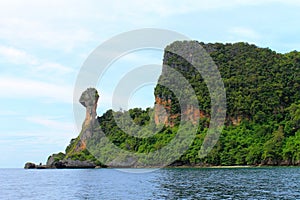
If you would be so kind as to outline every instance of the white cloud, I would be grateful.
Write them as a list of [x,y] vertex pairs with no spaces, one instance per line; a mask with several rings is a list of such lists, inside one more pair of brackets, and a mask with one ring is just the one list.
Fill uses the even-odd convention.
[[0,56],[3,59],[15,64],[28,64],[33,65],[38,63],[37,59],[33,56],[24,51],[13,47],[0,45]]
[[120,16],[124,15],[125,16],[131,16],[135,17],[139,15],[140,16],[148,15],[149,17],[156,18],[156,20],[160,20],[160,17],[165,16],[169,16],[199,11],[203,11],[219,9],[228,8],[233,8],[241,6],[258,5],[264,5],[272,3],[276,3],[285,4],[295,5],[299,6],[300,2],[297,0],[263,0],[265,1],[259,0],[226,0],[228,1],[220,0],[209,0],[211,1],[203,0],[197,0],[199,1],[191,0],[187,0],[183,1],[179,0],[176,1],[172,0],[163,0],[165,1],[155,0],[150,1],[144,0],[133,0],[129,1],[118,1],[112,6],[118,8]]
[[[9,141],[17,143],[19,143],[19,145],[29,145],[33,143],[37,144],[41,142],[47,143],[51,143],[52,141],[51,140],[56,141],[63,140],[67,140],[69,141],[71,137],[74,137],[74,132],[67,131],[63,131],[44,129],[39,129],[41,130],[29,131],[26,130],[21,132],[14,131],[16,132],[9,132],[5,135],[0,134],[1,136],[0,143],[2,142]],[[24,142],[23,144],[18,142]]]
[[[32,131],[12,132],[8,132],[7,135],[1,135],[0,143],[0,147],[3,144],[9,144],[14,146],[14,148],[21,147],[32,149],[36,148],[39,145],[44,146],[49,145],[53,146],[54,145],[58,145],[62,147],[63,148],[65,148],[65,145],[69,142],[71,138],[78,136],[78,132],[62,130],[56,130],[42,129],[40,130]],[[44,150],[40,149],[40,153]],[[23,149],[19,149],[19,154],[21,150]],[[61,151],[64,149],[60,149]]]
[[[296,6],[300,6],[299,0],[230,0],[226,1],[222,0],[197,0],[199,1],[191,0],[179,1],[167,0],[162,1],[158,0],[147,1],[145,0],[132,0],[124,1],[120,0],[112,1],[107,0],[86,2],[77,0],[75,1],[68,0],[64,1],[55,0],[49,1],[30,0],[26,1],[16,0],[0,1],[0,39],[4,39],[8,41],[12,44],[17,44],[43,47],[62,50],[68,52],[72,51],[76,47],[82,46],[86,43],[99,40],[99,38],[106,38],[117,31],[129,29],[138,26],[158,25],[164,17],[171,17],[192,12],[198,12],[228,8],[230,9],[242,6],[257,5],[269,5],[272,3],[277,3]],[[124,26],[118,26],[120,22]],[[92,28],[89,24],[93,24]],[[99,32],[99,35],[94,34]]]
[[71,68],[65,66],[61,64],[52,62],[44,62],[46,63],[41,63],[41,64],[35,67],[34,66],[34,71],[38,72],[47,73],[47,74],[52,73],[64,74],[72,72],[74,72],[75,71]]
[[45,118],[44,116],[34,116],[32,117],[27,117],[26,120],[30,122],[32,122],[41,125],[45,126],[47,128],[57,130],[64,132],[74,132],[75,130],[75,125],[73,123],[67,122],[63,122],[58,120],[54,120],[49,118]]
[[[163,16],[168,16],[196,11],[210,10],[224,8],[231,8],[240,6],[255,5],[261,5],[275,3],[294,5],[300,6],[300,2],[297,0],[229,0],[226,1],[222,0],[197,0],[199,1],[191,0],[166,0],[162,1],[158,0],[154,0],[150,1],[146,0],[126,0],[128,1],[118,0],[113,1],[107,0],[102,0],[100,1],[94,0],[87,2],[76,0],[67,0],[63,1],[57,0],[48,1],[48,2],[36,0],[28,0],[25,2],[21,0],[12,0],[8,1],[1,1],[0,4],[1,11],[0,15],[2,19],[16,17],[21,23],[18,22],[19,26],[28,22],[20,20],[25,18],[29,19],[44,20],[49,21],[54,20],[58,24],[60,23],[59,19],[70,20],[100,20],[103,22],[110,22],[129,19],[139,20],[139,18],[152,18],[158,20]],[[42,25],[34,22],[30,25],[29,23],[24,27],[31,26],[36,27],[36,29]]]
[[37,57],[23,50],[10,46],[6,46],[0,45],[0,57],[2,61],[2,62],[6,62],[21,66],[23,67],[19,68],[25,70],[25,74],[32,75],[36,78],[39,77],[43,79],[55,79],[59,76],[67,74],[74,72],[72,68],[65,66],[59,63],[49,61],[37,58]]
[[108,0],[102,0],[100,1],[94,0],[87,2],[76,0],[67,0],[63,1],[57,0],[48,1],[48,2],[37,0],[28,0],[25,2],[21,0],[12,0],[8,1],[0,1],[0,7],[3,8],[1,12],[3,16],[11,15],[16,16],[28,16],[35,17],[37,14],[41,19],[55,18],[82,19],[93,18],[105,20],[118,20],[120,16],[134,16],[138,13],[142,14],[146,12],[151,12],[154,14],[165,15],[169,15],[188,12],[198,10],[204,10],[228,7],[233,7],[247,5],[256,5],[274,3],[290,4],[295,5],[300,5],[299,0],[226,0],[228,1],[220,0],[197,0],[199,1],[191,0],[187,0],[183,1],[179,0],[166,0],[162,1],[158,0],[154,0],[150,1],[146,0],[129,0],[125,1],[119,0],[112,1]]
[[58,49],[67,52],[71,51],[75,46],[79,46],[83,43],[91,41],[94,38],[93,33],[85,29],[78,27],[71,26],[69,27],[59,23],[56,26],[55,22],[44,19],[40,19],[39,16],[32,18],[29,17],[25,18],[17,18],[13,16],[11,17],[4,16],[4,17],[0,19],[0,38],[7,40],[11,43],[26,46],[26,45],[51,48],[54,49]]
[[11,77],[0,77],[0,98],[9,98],[14,99],[18,98],[31,99],[42,98],[48,101],[55,101],[68,103],[72,103],[73,97],[72,93],[74,89],[68,85],[59,85],[47,83],[45,82],[26,79]]
[[228,32],[233,35],[235,39],[239,40],[243,40],[248,39],[253,40],[261,38],[260,34],[254,30],[250,29],[251,28],[239,27],[233,27],[235,28],[231,28]]

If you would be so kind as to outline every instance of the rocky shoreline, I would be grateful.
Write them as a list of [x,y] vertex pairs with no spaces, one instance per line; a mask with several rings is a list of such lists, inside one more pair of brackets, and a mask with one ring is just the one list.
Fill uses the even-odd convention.
[[[137,169],[141,169],[144,167],[128,166],[127,167],[121,166],[104,166],[106,167],[96,165],[92,162],[88,161],[73,160],[69,159],[66,159],[62,160],[56,161],[50,164],[37,164],[29,162],[25,163],[24,169],[82,169],[103,168],[126,168]],[[214,168],[212,169],[222,168],[226,169],[227,168],[239,168],[260,167],[300,167],[300,164],[293,165],[285,163],[276,164],[264,163],[266,164],[252,165],[234,165],[226,166],[204,165],[171,165],[163,167],[164,168]],[[161,168],[161,166],[157,167],[158,166],[151,166],[146,168]]]
[[55,161],[51,163],[48,163],[44,165],[40,163],[41,164],[36,164],[31,162],[27,162],[24,167],[26,169],[72,169],[91,168],[97,168],[100,166],[97,166],[93,163],[89,161],[83,161],[77,160],[65,159],[63,160]]

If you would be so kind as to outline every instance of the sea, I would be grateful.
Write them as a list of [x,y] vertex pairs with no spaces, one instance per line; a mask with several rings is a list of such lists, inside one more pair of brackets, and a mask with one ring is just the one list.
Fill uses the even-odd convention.
[[128,200],[133,199],[237,199],[300,199],[300,168],[296,167],[272,167],[264,168],[260,167],[252,168],[248,167],[246,168],[178,168],[156,169],[45,169],[41,170],[35,169],[30,170],[20,169],[0,169],[0,199],[19,199],[68,199],[72,200],[89,199],[124,199]]

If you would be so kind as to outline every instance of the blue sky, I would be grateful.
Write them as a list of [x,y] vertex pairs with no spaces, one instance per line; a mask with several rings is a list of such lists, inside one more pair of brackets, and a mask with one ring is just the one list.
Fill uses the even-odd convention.
[[[0,2],[0,153],[0,167],[22,167],[26,161],[45,162],[48,155],[64,150],[70,139],[77,136],[79,131],[74,122],[73,105],[73,93],[75,81],[81,66],[89,54],[100,44],[115,35],[135,29],[144,28],[158,28],[172,30],[183,34],[194,40],[209,42],[230,42],[245,41],[263,47],[268,47],[279,52],[288,52],[294,50],[300,50],[300,28],[299,24],[300,14],[300,1],[294,0],[230,0],[226,1],[218,0],[188,0],[184,1],[170,0],[160,1],[156,0],[146,1],[142,0],[114,1],[67,1],[10,0]],[[109,108],[113,85],[117,83],[122,74],[136,66],[144,64],[161,64],[162,51],[152,51],[144,53],[136,53],[126,56],[112,66],[97,86],[101,94],[98,110],[99,115]],[[150,106],[154,103],[153,90],[154,85],[150,85],[136,92],[130,101],[131,106]]]

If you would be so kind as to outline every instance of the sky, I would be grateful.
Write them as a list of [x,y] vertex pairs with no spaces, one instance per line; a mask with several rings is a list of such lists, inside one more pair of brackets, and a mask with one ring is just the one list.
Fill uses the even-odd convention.
[[[112,37],[122,33],[136,29],[151,28],[168,29],[182,34],[194,40],[206,42],[220,42],[225,43],[242,41],[255,44],[261,47],[268,47],[273,50],[283,53],[295,50],[300,50],[300,28],[299,24],[300,14],[300,1],[296,0],[187,0],[183,1],[175,0],[153,0],[149,1],[141,0],[114,1],[98,0],[85,1],[73,0],[53,0],[49,1],[31,0],[11,0],[9,1],[0,1],[0,153],[0,168],[22,168],[27,161],[39,163],[45,163],[49,155],[65,150],[70,140],[78,135],[80,127],[75,124],[73,105],[79,102],[73,100],[74,85],[80,69],[90,53],[98,46]],[[151,64],[161,65],[163,52],[158,50],[151,50],[144,52],[136,52],[122,57],[113,64],[97,85],[100,95],[99,105],[97,111],[99,116],[110,108],[113,91],[114,87],[125,73],[140,65]],[[130,107],[143,107],[152,106],[154,101],[153,90],[155,83],[138,89],[129,101]]]

